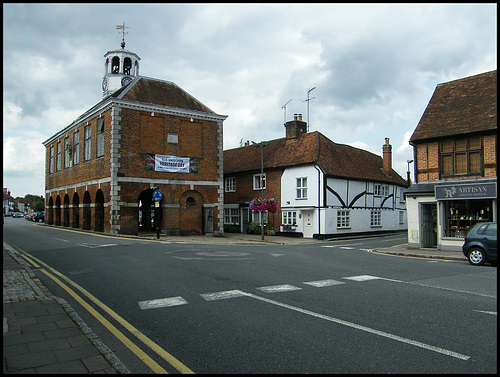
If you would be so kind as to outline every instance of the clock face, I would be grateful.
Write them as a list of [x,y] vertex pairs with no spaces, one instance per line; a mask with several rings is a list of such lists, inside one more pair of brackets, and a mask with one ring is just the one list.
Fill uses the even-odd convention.
[[103,91],[106,91],[108,86],[107,78],[105,77],[104,76],[102,83],[102,87]]
[[121,81],[121,85],[123,86],[129,83],[133,80],[132,77],[126,76],[124,77],[123,77]]

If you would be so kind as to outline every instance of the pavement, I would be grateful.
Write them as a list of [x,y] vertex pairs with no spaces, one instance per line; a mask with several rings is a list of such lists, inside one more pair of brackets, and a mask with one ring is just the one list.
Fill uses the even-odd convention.
[[[37,374],[60,373],[83,374],[131,374],[128,369],[85,323],[72,307],[64,300],[53,295],[36,276],[27,262],[14,251],[3,246],[3,374],[23,373]],[[153,234],[134,238],[155,240],[160,242],[245,245],[256,244],[296,245],[327,243],[333,240],[321,240],[275,236],[265,236],[263,241],[260,235],[229,233],[221,237],[207,236],[170,236],[160,235],[159,239]],[[461,252],[444,251],[433,249],[410,249],[406,243],[392,247],[374,250],[370,252],[422,258],[468,261]]]

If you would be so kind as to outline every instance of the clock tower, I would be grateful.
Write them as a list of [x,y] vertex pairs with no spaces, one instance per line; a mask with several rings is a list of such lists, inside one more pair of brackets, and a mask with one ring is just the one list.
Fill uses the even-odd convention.
[[105,60],[104,73],[102,84],[103,98],[111,94],[123,86],[128,84],[134,79],[139,76],[139,65],[140,57],[134,53],[125,49],[125,44],[124,37],[126,27],[124,22],[123,25],[117,25],[116,28],[122,30],[123,36],[121,43],[121,49],[109,51],[104,55]]

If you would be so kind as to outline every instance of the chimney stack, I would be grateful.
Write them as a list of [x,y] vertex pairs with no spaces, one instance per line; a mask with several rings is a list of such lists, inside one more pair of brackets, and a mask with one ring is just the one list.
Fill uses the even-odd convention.
[[385,138],[385,143],[382,148],[383,150],[383,167],[384,171],[388,174],[390,174],[392,169],[392,147],[389,143],[389,138]]
[[294,119],[295,120],[286,122],[285,126],[286,128],[286,139],[295,139],[301,136],[302,134],[307,132],[307,124],[306,122],[302,120],[302,114],[296,114],[298,113],[294,114]]

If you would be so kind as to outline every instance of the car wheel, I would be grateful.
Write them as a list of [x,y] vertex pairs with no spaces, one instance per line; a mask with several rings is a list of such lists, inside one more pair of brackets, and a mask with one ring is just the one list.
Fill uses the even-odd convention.
[[470,264],[480,266],[484,264],[486,260],[486,256],[483,250],[479,248],[475,247],[470,250],[468,254],[468,260]]
[[42,223],[43,221],[43,220],[41,217],[38,221],[38,222]]

